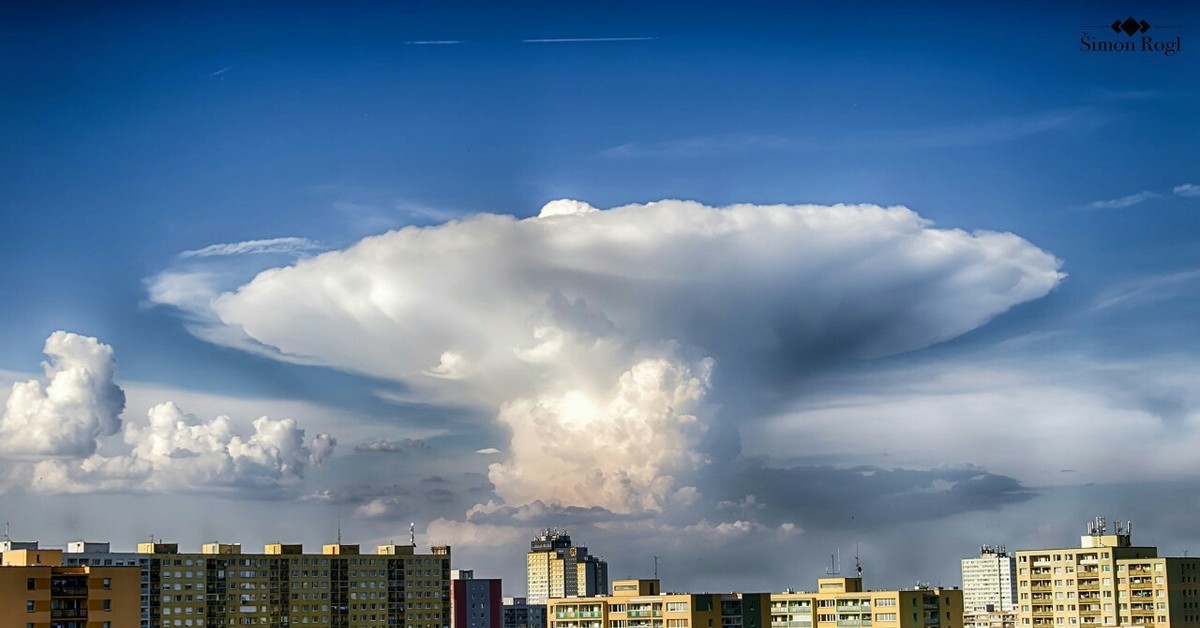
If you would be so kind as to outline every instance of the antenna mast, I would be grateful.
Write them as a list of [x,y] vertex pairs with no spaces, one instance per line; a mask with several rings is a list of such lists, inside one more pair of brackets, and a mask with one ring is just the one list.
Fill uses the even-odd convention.
[[415,536],[415,522],[410,522],[410,545],[414,548],[416,547]]
[[655,555],[653,556],[654,566],[654,579],[658,580],[658,561],[661,556]]
[[827,572],[828,575],[834,575],[832,576],[840,575],[840,547],[838,547],[835,559],[835,554],[831,554],[831,568]]

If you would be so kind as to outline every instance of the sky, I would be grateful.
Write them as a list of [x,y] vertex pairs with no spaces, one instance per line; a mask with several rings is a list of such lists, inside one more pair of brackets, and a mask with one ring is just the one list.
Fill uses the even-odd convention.
[[[1200,238],[1200,68],[1192,47],[1200,32],[1200,8],[1169,3],[1062,2],[1049,7],[873,3],[507,3],[127,3],[119,7],[66,2],[5,6],[0,17],[0,298],[0,513],[15,538],[56,546],[80,538],[128,549],[152,536],[197,549],[203,542],[301,542],[313,550],[337,536],[366,546],[406,539],[412,522],[419,545],[452,544],[455,567],[504,580],[505,595],[524,594],[523,553],[539,528],[558,527],[608,561],[613,578],[660,575],[669,591],[811,589],[830,569],[850,573],[856,552],[869,588],[960,584],[959,561],[987,543],[1015,549],[1072,546],[1095,515],[1134,522],[1134,541],[1172,555],[1200,551],[1193,520],[1200,503]],[[1129,16],[1152,25],[1145,34],[1114,33],[1108,25]],[[1093,42],[1134,44],[1134,51],[1096,50]]]

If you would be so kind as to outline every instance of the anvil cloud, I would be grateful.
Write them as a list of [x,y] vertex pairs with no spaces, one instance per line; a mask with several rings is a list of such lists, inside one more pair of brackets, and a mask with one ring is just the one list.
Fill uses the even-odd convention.
[[[513,506],[539,501],[567,506],[598,506],[617,513],[661,510],[705,468],[738,452],[728,441],[740,418],[721,411],[749,399],[776,396],[776,387],[805,369],[919,349],[970,331],[1017,304],[1044,296],[1064,278],[1057,258],[1013,234],[940,229],[907,208],[866,205],[735,205],[719,208],[676,199],[600,210],[578,200],[549,202],[535,218],[485,214],[429,227],[410,226],[262,273],[234,290],[220,292],[204,306],[160,298],[205,322],[214,337],[243,347],[250,343],[282,359],[320,364],[402,382],[427,401],[464,403],[489,410],[513,435],[504,460],[491,465],[489,475],[498,496]],[[159,276],[175,285],[208,282],[210,275],[173,269]]]

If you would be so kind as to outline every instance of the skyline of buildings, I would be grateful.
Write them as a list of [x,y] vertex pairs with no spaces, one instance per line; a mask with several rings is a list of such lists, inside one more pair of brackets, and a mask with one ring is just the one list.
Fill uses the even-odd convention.
[[[108,542],[69,541],[63,548],[42,546],[40,542],[4,539],[0,607],[26,610],[34,627],[95,628],[127,612],[128,600],[136,597],[141,627],[156,628],[257,624],[329,626],[339,628],[402,626],[409,628],[783,628],[1097,628],[1120,626],[1143,628],[1196,628],[1200,623],[1200,558],[1159,556],[1158,547],[1133,545],[1131,524],[1118,522],[1110,532],[1103,516],[1090,521],[1078,547],[1010,551],[1003,546],[982,545],[978,556],[961,559],[963,587],[922,584],[902,589],[865,589],[860,563],[854,576],[832,575],[818,579],[816,590],[757,593],[737,589],[731,594],[663,592],[659,578],[623,579],[602,590],[551,595],[542,604],[504,595],[501,578],[475,578],[473,569],[451,569],[451,547],[434,545],[424,554],[413,545],[380,544],[374,554],[362,553],[358,544],[326,543],[319,553],[306,553],[302,544],[269,543],[259,553],[243,551],[241,543],[205,542],[198,552],[181,552],[178,543],[152,541],[139,543],[135,552],[113,552]],[[563,531],[546,527],[532,541],[526,565],[554,567],[561,578],[552,586],[565,587],[589,554]],[[532,583],[552,571],[533,571],[529,575]],[[66,622],[43,625],[42,619]]]

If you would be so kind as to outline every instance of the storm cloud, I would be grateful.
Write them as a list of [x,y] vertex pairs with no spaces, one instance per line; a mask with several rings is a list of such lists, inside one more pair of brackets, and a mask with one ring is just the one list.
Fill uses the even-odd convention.
[[738,424],[756,417],[728,416],[720,411],[748,399],[770,399],[803,369],[911,351],[961,335],[1020,303],[1044,296],[1063,279],[1058,259],[1013,234],[940,229],[907,208],[866,205],[736,205],[720,208],[672,200],[600,210],[581,201],[559,200],[527,220],[489,213],[430,227],[407,227],[265,272],[235,289],[215,290],[204,272],[165,271],[159,278],[183,293],[215,293],[206,306],[159,297],[208,327],[200,335],[292,361],[321,364],[402,382],[426,402],[463,403],[490,411],[512,435],[504,460],[491,464],[489,476],[500,499],[511,505],[546,502],[626,513],[661,510],[711,465],[738,455]]

